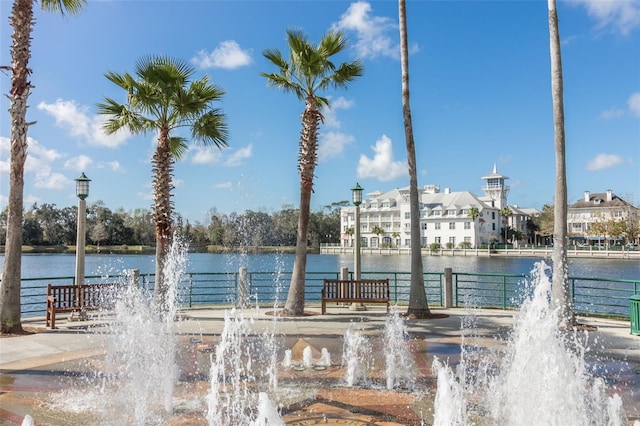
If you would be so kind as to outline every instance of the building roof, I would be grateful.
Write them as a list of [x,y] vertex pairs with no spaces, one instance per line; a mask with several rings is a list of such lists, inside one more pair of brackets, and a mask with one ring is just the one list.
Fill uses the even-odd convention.
[[579,200],[575,203],[569,206],[571,208],[603,208],[624,207],[628,207],[632,205],[611,192],[611,199],[612,200],[608,201],[608,192],[602,193],[585,193],[585,197]]

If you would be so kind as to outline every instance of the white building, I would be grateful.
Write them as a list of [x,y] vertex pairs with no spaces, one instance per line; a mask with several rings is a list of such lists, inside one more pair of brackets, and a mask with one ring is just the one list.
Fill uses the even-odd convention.
[[[505,226],[509,226],[526,234],[525,223],[535,211],[531,209],[521,209],[516,206],[509,206],[513,214],[507,218],[500,216],[501,208],[508,206],[507,199],[509,187],[504,184],[508,177],[498,174],[494,164],[493,172],[481,178],[487,181],[483,187],[484,197],[479,197],[467,191],[453,193],[448,187],[441,193],[439,185],[427,185],[419,189],[421,246],[428,247],[435,242],[442,247],[453,248],[463,247],[474,248],[503,240]],[[411,247],[409,187],[390,190],[384,193],[377,191],[366,194],[368,198],[360,206],[360,229],[362,247]],[[341,209],[341,246],[353,246],[355,206]],[[474,220],[469,213],[475,208],[479,214]]]

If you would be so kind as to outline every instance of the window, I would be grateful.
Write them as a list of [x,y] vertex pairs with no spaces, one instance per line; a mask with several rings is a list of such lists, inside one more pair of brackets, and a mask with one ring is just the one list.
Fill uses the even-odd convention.
[[453,237],[449,237],[449,243],[453,245],[452,246],[456,247],[455,246],[455,242],[456,238],[452,236]]
[[411,240],[409,239],[405,239],[404,245],[406,246],[404,247],[411,247],[411,242],[410,244]]
[[427,241],[427,237],[422,237],[421,240],[421,244],[422,246],[426,246],[428,244]]
[[420,215],[419,213],[420,218],[423,218],[427,216],[427,212],[425,211],[420,211]]
[[421,223],[421,229],[423,230],[427,230],[427,223],[425,222],[426,223]]
[[495,223],[492,223],[492,230],[495,231],[496,229]]
[[454,209],[449,209],[451,210],[447,210],[447,215],[454,216],[456,215],[456,210]]
[[441,242],[441,237],[435,237],[435,243],[436,243],[440,244]]
[[449,222],[449,230],[454,230],[455,228],[455,222]]
[[470,230],[471,228],[471,222],[464,222],[464,229],[466,230]]
[[406,219],[410,219],[410,212],[405,212],[404,218]]
[[441,224],[438,222],[435,223],[435,228],[436,230],[440,230],[441,228]]
[[467,236],[465,237],[464,238],[464,242],[467,243],[471,243],[471,237]]
[[441,216],[441,211],[439,210],[434,210],[433,213],[434,216]]
[[492,219],[495,219],[495,211],[493,211],[492,214]]

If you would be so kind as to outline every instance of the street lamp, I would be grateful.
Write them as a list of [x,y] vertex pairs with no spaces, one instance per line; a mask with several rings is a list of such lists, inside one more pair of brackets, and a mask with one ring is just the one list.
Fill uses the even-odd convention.
[[[78,198],[77,227],[76,250],[76,260],[75,283],[76,288],[75,295],[75,306],[79,312],[72,312],[70,319],[74,320],[76,319],[82,320],[86,319],[86,314],[82,309],[81,287],[84,283],[85,261],[86,207],[86,199],[89,194],[89,182],[91,181],[83,172],[79,177],[75,179],[76,185],[76,194]],[[77,318],[74,314],[79,315]]]
[[[354,280],[358,281],[361,277],[361,252],[360,248],[361,244],[360,235],[360,205],[362,202],[362,196],[363,188],[357,183],[352,189],[352,200],[355,207],[354,221],[354,233],[355,237],[354,246]],[[366,310],[365,306],[361,303],[352,303],[349,310]]]

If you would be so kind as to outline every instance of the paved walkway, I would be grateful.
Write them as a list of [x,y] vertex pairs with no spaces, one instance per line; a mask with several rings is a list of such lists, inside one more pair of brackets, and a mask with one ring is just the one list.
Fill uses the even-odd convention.
[[[0,339],[0,425],[20,424],[22,411],[14,406],[6,407],[12,385],[2,378],[24,370],[43,369],[55,364],[102,355],[105,351],[103,345],[105,337],[101,325],[112,319],[107,317],[102,318],[94,317],[84,322],[71,322],[63,318],[56,318],[57,330],[47,330],[31,335]],[[312,315],[301,318],[274,318],[267,309],[249,309],[242,312],[244,318],[252,319],[252,328],[256,333],[276,327],[278,335],[288,337],[292,343],[301,338],[330,348],[331,353],[339,357],[345,330],[356,321],[365,334],[380,335],[387,317],[383,307],[372,306],[366,311],[351,311],[345,307],[330,307],[327,315],[319,315],[320,307],[312,304],[306,307]],[[425,320],[407,320],[405,323],[411,336],[424,341],[427,346],[425,353],[443,358],[456,356],[450,349],[444,350],[444,346],[460,345],[462,320],[473,318],[473,343],[485,346],[503,345],[504,341],[495,337],[506,337],[513,324],[514,312],[495,310],[436,309],[432,312],[449,315],[444,318]],[[636,393],[627,399],[632,406],[626,408],[631,419],[640,419],[640,336],[631,335],[629,322],[590,318],[579,318],[580,323],[596,327],[596,331],[589,332],[591,354],[602,359],[630,364],[632,373],[636,375],[631,391]],[[216,338],[223,330],[227,309],[217,308],[198,308],[182,312],[182,320],[176,323],[177,334],[187,336],[199,336],[204,340]],[[23,326],[44,328],[43,317],[24,320]],[[431,364],[425,359],[426,369]],[[332,394],[329,398],[338,398]]]

